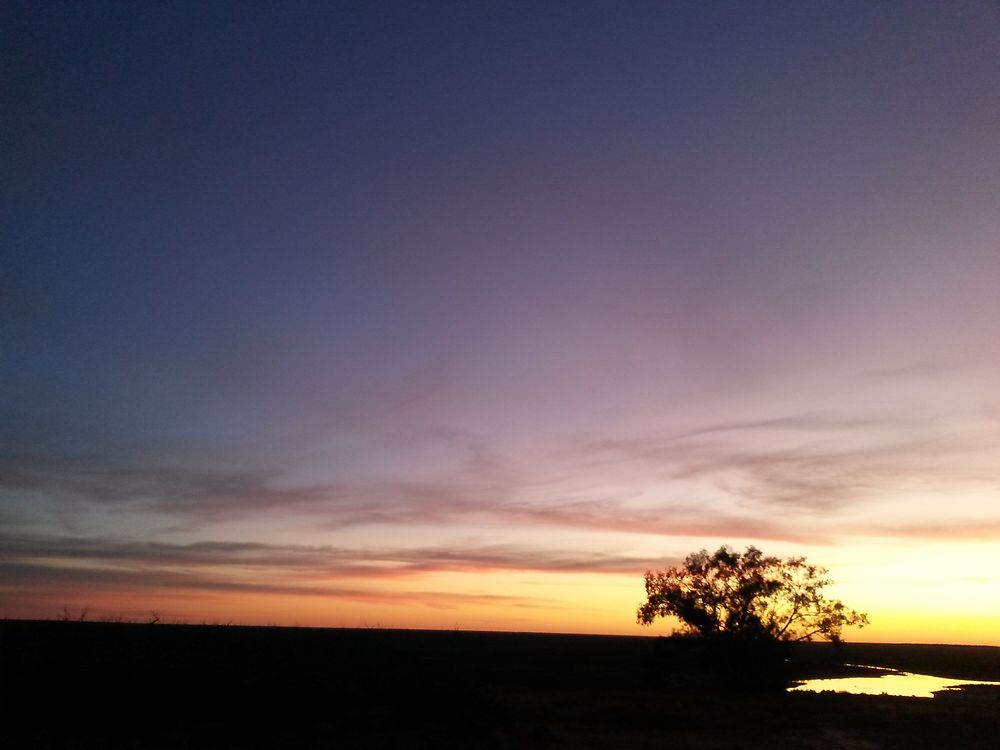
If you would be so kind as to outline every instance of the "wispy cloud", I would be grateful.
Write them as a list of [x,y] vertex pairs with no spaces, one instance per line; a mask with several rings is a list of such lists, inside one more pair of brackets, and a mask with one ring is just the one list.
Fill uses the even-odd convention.
[[905,522],[897,524],[866,524],[862,526],[844,527],[843,532],[859,536],[893,537],[920,540],[948,542],[993,542],[1000,541],[1000,516],[974,521],[943,521],[931,523],[917,523]]
[[0,491],[11,497],[30,491],[80,514],[91,508],[161,517],[176,528],[205,529],[229,520],[303,519],[316,528],[338,530],[364,525],[430,525],[485,521],[513,525],[671,536],[778,540],[823,544],[832,540],[843,515],[857,507],[906,494],[984,493],[1000,488],[991,440],[1000,434],[1000,425],[987,421],[954,424],[919,416],[849,418],[818,414],[804,414],[769,419],[716,423],[680,431],[576,439],[516,460],[502,454],[484,437],[454,429],[400,436],[404,448],[428,440],[437,441],[453,459],[418,479],[385,475],[375,479],[302,483],[276,468],[234,470],[148,465],[98,458],[86,460],[40,455],[9,458],[0,466]]
[[[435,524],[478,518],[517,524],[678,536],[705,535],[784,539],[797,532],[778,521],[736,513],[728,514],[666,500],[655,508],[634,508],[624,499],[613,497],[594,498],[589,490],[579,495],[566,494],[562,488],[573,484],[571,468],[544,469],[528,482],[493,470],[493,459],[482,457],[474,470],[443,479],[418,481],[393,480],[284,486],[278,472],[228,472],[162,467],[127,467],[41,460],[7,469],[0,477],[0,486],[13,490],[30,488],[71,503],[111,508],[119,512],[151,513],[170,517],[181,527],[195,529],[225,520],[250,517],[263,518],[271,514],[307,517],[312,525],[332,530],[361,525]],[[530,499],[513,499],[529,489]],[[593,477],[579,476],[585,486]],[[492,469],[485,473],[480,464],[485,463]]]
[[995,486],[998,479],[995,469],[996,455],[989,450],[990,439],[1000,437],[1000,424],[983,421],[974,428],[952,425],[937,419],[916,417],[844,419],[814,414],[766,420],[722,423],[679,433],[650,434],[594,441],[578,449],[591,466],[620,471],[622,467],[633,467],[636,473],[657,471],[674,480],[700,479],[710,481],[730,497],[760,511],[779,508],[830,514],[850,506],[903,492],[924,491],[955,492],[966,488]]
[[377,587],[359,587],[312,584],[256,582],[192,571],[134,570],[83,566],[57,566],[23,563],[2,563],[5,581],[3,591],[31,589],[34,597],[44,597],[46,592],[58,594],[77,587],[84,587],[95,595],[110,592],[140,592],[148,595],[160,591],[182,591],[190,593],[235,593],[258,595],[312,596],[371,603],[384,603],[441,608],[454,608],[465,605],[499,604],[521,607],[553,606],[542,598],[481,593],[411,589],[402,591]]
[[667,504],[652,508],[635,508],[616,500],[572,500],[524,504],[511,504],[497,510],[497,515],[505,519],[527,524],[546,525],[593,530],[669,536],[786,540],[817,543],[829,542],[829,536],[811,529],[802,529],[772,518],[733,513],[729,514],[710,509]]
[[338,485],[315,485],[280,487],[275,482],[278,473],[270,471],[225,471],[174,466],[132,465],[97,458],[77,459],[42,456],[28,456],[6,462],[0,469],[0,488],[40,490],[69,502],[80,501],[96,504],[121,507],[129,506],[157,512],[178,513],[194,512],[206,515],[244,514],[276,507],[291,508],[311,505],[337,495]]
[[358,602],[422,606],[445,609],[471,605],[501,604],[508,607],[558,607],[556,603],[531,595],[509,595],[478,591],[474,576],[467,590],[442,591],[420,585],[433,574],[458,572],[479,574],[503,571],[637,575],[648,568],[674,563],[673,559],[653,559],[606,553],[544,549],[513,545],[451,545],[447,547],[362,549],[328,546],[288,545],[217,541],[176,544],[105,538],[85,538],[6,534],[0,537],[0,593],[11,597],[30,590],[33,599],[51,601],[85,590],[94,598],[106,593],[154,594],[158,591],[180,592],[186,595],[226,593],[323,597]]
[[353,548],[324,545],[280,545],[252,542],[211,541],[180,544],[101,538],[58,537],[30,535],[2,535],[0,539],[0,554],[5,562],[44,560],[59,565],[66,561],[105,565],[185,567],[227,566],[231,568],[264,569],[321,579],[383,577],[398,578],[418,574],[453,571],[527,570],[556,572],[629,573],[662,564],[663,560],[581,550],[568,551],[507,544],[476,544],[407,548]]

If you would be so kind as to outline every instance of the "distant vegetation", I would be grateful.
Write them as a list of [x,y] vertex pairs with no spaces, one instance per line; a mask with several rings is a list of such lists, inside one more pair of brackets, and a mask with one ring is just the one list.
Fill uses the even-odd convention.
[[637,617],[639,624],[650,625],[659,617],[673,616],[681,621],[684,634],[730,640],[763,642],[806,641],[819,637],[839,644],[843,628],[851,626],[862,627],[868,623],[867,615],[848,608],[841,601],[824,597],[823,589],[831,583],[824,568],[809,564],[801,557],[787,558],[767,557],[753,545],[741,553],[723,545],[712,555],[704,549],[687,557],[682,565],[645,573],[646,601],[638,608]]

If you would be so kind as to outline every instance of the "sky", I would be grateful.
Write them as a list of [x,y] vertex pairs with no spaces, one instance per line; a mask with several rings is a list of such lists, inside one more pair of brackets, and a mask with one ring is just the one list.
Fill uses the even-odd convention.
[[666,635],[669,621],[646,630],[634,623],[645,571],[674,564],[700,548],[755,545],[772,555],[801,555],[830,569],[832,595],[869,614],[872,625],[847,639],[1000,644],[1000,5],[988,2],[794,2],[5,3],[0,13],[0,617],[57,617],[61,612],[170,621]]

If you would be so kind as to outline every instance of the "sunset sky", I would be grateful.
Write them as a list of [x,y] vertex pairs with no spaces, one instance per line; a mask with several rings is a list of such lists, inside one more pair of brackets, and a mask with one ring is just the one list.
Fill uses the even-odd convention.
[[167,621],[667,634],[635,625],[645,570],[673,564],[700,547],[757,545],[770,555],[802,555],[831,569],[834,596],[869,614],[873,625],[847,639],[1000,644],[1000,5],[993,2],[533,2],[183,3],[9,2],[0,11],[0,254],[0,617],[54,617],[64,608],[142,619],[155,609]]

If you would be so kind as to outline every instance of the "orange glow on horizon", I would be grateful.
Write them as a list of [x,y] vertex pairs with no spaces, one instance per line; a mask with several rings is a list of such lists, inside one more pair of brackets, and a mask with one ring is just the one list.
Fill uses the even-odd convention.
[[[50,619],[60,617],[64,606],[75,619],[85,610],[87,620],[122,619],[144,623],[156,614],[163,623],[261,625],[540,632],[667,636],[675,625],[663,620],[648,628],[635,624],[635,611],[643,595],[641,577],[603,574],[546,574],[506,571],[474,574],[450,573],[429,575],[363,591],[352,597],[292,594],[253,594],[191,590],[110,591],[85,593],[69,590],[47,592],[44,599],[20,606],[16,598],[3,597],[1,616]],[[866,608],[873,622],[868,628],[845,630],[846,641],[872,642],[944,643],[1000,646],[1000,613],[996,609],[969,614],[956,609],[933,614],[893,604]],[[836,591],[848,604],[864,609],[869,602],[856,601],[858,592]]]

